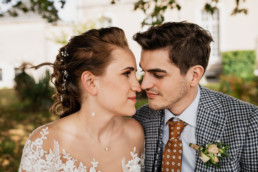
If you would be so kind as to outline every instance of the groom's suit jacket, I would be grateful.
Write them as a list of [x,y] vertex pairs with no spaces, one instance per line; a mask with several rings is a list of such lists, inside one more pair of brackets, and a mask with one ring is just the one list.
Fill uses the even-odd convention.
[[[230,147],[226,152],[230,154],[231,158],[223,157],[220,162],[221,168],[211,166],[207,169],[204,163],[200,160],[196,152],[196,158],[195,171],[237,172],[237,171],[252,172],[258,171],[258,107],[244,102],[224,94],[209,90],[203,87],[200,87],[200,99],[198,107],[196,134],[196,140],[198,145],[203,145],[214,142],[218,140],[230,146]],[[157,172],[161,171],[162,155],[162,133],[164,121],[164,110],[156,111],[152,110],[146,105],[138,109],[136,114],[133,117],[140,122],[143,127],[145,135],[145,172]]]

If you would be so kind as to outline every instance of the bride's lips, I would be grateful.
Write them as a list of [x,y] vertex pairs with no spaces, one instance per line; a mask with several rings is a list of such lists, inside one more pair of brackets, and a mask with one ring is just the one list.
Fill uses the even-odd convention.
[[146,91],[147,97],[150,98],[154,98],[158,96],[159,94],[158,93]]
[[129,97],[127,98],[135,103],[136,103],[136,96],[130,96],[132,97]]

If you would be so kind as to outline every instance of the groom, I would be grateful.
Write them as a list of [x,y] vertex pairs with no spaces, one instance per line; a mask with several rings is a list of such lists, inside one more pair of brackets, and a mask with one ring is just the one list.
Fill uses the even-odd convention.
[[[135,34],[133,39],[141,45],[142,49],[140,65],[145,73],[141,86],[142,89],[146,91],[148,98],[148,104],[138,109],[134,117],[142,124],[145,134],[145,172],[176,171],[188,172],[195,171],[212,171],[231,172],[241,171],[250,172],[258,171],[258,110],[257,106],[243,102],[239,100],[224,94],[210,90],[199,85],[208,63],[210,52],[210,44],[213,40],[210,34],[205,30],[196,24],[184,22],[172,22],[157,26],[151,27],[147,31]],[[200,159],[198,154],[193,148],[189,147],[189,143],[193,143],[199,145],[205,145],[209,143],[213,143],[218,140],[230,146],[227,152],[231,158],[224,157],[220,160],[219,164],[221,168],[210,166],[206,168],[205,163]]]

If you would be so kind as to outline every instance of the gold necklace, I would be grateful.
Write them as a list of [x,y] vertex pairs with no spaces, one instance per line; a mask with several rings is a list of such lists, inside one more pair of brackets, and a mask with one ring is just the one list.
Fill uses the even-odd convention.
[[[108,145],[104,146],[106,148],[103,150],[108,151],[110,150],[110,143],[112,139],[114,127],[115,123],[114,125],[114,120],[113,123],[111,131],[111,135],[110,138],[108,142]],[[92,112],[91,115],[93,117],[95,117],[95,112]],[[92,136],[90,136],[92,135],[88,133],[89,137],[93,140],[94,140]]]

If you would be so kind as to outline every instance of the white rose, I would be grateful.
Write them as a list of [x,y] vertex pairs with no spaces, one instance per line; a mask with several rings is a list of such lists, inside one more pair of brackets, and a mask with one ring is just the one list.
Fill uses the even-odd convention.
[[209,157],[203,153],[201,151],[200,155],[200,159],[205,163],[210,160],[210,157]]

